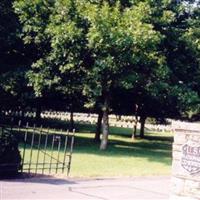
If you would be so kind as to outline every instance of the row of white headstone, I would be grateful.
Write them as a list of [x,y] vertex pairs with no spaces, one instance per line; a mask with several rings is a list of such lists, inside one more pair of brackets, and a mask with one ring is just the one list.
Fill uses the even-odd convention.
[[[197,123],[187,123],[185,122],[172,120],[168,119],[169,123],[169,125],[157,124],[145,124],[145,127],[148,131],[169,132],[173,131],[174,129],[183,128],[187,129],[190,128],[194,130],[200,130],[200,125]],[[128,116],[120,115],[122,116],[112,114],[110,115],[109,116],[109,122],[110,126],[117,127],[129,128],[133,128],[135,124],[135,117],[133,116]],[[98,115],[93,113],[73,113],[73,117],[76,122],[84,124],[96,124],[97,122]],[[57,119],[65,121],[69,121],[70,119],[70,113],[68,112],[54,111],[44,111],[40,114],[42,118]],[[36,115],[36,112],[32,111],[25,112],[19,111],[13,111],[9,110],[4,112],[5,115],[14,116],[20,116],[24,115],[26,117],[33,117],[33,119]],[[138,129],[140,127],[140,123],[138,121],[137,126]]]

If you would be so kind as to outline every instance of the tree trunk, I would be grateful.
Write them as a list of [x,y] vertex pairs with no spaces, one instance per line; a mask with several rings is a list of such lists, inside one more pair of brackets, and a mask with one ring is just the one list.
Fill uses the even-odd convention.
[[136,113],[134,124],[132,136],[132,140],[134,140],[136,137],[137,129],[138,117]]
[[22,116],[21,117],[23,121],[25,117],[25,108],[23,108],[21,109],[22,113]]
[[144,132],[146,117],[145,116],[141,116],[140,121],[141,125],[140,130],[140,138],[144,138]]
[[0,123],[3,123],[1,122],[3,114],[2,113],[2,109],[0,105]]
[[120,121],[121,119],[121,115],[118,115],[117,117],[117,121]]
[[101,140],[100,141],[101,129],[103,114],[103,113],[101,110],[98,115],[98,118],[97,123],[95,136],[94,141],[99,143]]
[[41,118],[41,106],[39,105],[36,109],[36,121],[39,122]]
[[136,137],[137,130],[138,116],[138,104],[135,104],[135,111],[134,109],[135,114],[135,118],[133,130],[132,136],[132,140],[134,140]]
[[73,115],[73,111],[71,109],[70,114],[70,129],[69,127],[70,131],[73,131],[74,127],[74,120]]
[[109,115],[108,117],[109,109],[108,96],[105,96],[104,104],[103,109],[103,116],[102,131],[102,137],[100,146],[100,150],[106,150],[108,142],[109,126]]

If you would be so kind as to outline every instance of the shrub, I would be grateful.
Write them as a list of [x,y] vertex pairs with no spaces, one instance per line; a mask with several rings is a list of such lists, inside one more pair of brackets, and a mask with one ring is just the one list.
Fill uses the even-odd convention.
[[18,149],[18,142],[17,140],[11,132],[11,131],[6,130],[4,129],[0,129],[0,177],[8,177],[16,175],[21,168],[21,158],[20,153]]

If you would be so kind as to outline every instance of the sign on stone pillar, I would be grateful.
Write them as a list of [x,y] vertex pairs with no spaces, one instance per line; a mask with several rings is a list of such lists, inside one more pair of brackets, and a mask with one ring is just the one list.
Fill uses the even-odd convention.
[[196,174],[200,173],[200,137],[195,137],[197,138],[192,138],[187,141],[182,147],[182,152],[181,163],[182,167],[186,170],[192,175],[192,174]]
[[174,130],[175,135],[174,136],[173,153],[172,176],[171,199],[188,199],[193,200],[200,199],[200,124],[183,123],[179,123],[179,127],[176,126]]

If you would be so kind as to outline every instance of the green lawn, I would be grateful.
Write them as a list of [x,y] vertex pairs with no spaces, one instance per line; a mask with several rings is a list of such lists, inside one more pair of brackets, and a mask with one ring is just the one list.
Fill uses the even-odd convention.
[[[171,169],[172,137],[172,133],[155,133],[147,134],[147,139],[138,139],[134,141],[131,140],[131,129],[119,128],[111,127],[110,132],[108,149],[105,151],[99,151],[99,145],[93,142],[94,132],[94,126],[81,125],[77,127],[80,132],[76,133],[75,139],[74,152],[73,151],[71,170],[70,176],[75,177],[106,177],[129,176],[138,176],[161,175],[169,175]],[[30,151],[26,151],[25,160],[30,160]],[[33,155],[33,160],[37,160],[37,152],[36,149]],[[62,150],[60,157],[61,159],[63,156],[63,152]],[[58,156],[57,155],[55,150],[54,157]],[[43,157],[39,158],[42,163]]]

